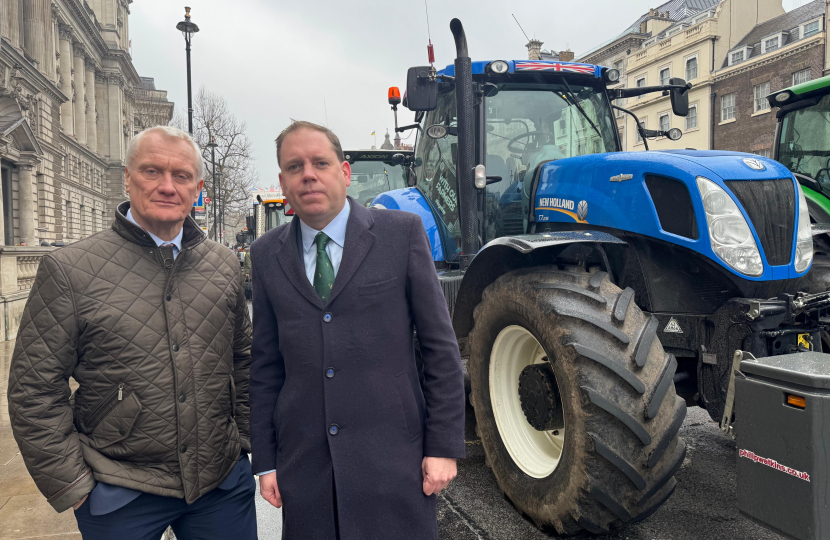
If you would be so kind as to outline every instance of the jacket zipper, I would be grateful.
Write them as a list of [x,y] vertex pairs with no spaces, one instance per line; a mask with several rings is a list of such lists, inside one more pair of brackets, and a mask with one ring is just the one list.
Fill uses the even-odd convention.
[[104,415],[108,405],[112,403],[113,397],[117,397],[117,401],[122,401],[124,391],[125,383],[121,382],[116,389],[111,390],[107,395],[93,410],[90,417],[90,421],[85,423],[86,426],[90,431],[94,429],[100,421]]

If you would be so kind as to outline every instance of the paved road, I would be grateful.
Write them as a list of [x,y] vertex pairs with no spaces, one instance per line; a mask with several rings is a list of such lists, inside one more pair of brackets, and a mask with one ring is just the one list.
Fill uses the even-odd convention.
[[[687,445],[687,457],[677,476],[678,485],[674,494],[665,505],[647,520],[618,532],[600,536],[586,534],[573,537],[580,538],[627,540],[779,540],[783,537],[768,531],[739,514],[736,502],[735,443],[721,433],[705,411],[696,407],[690,409],[681,431]],[[439,525],[441,540],[522,540],[550,538],[520,516],[503,497],[492,474],[485,464],[483,448],[475,434],[472,407],[467,407],[467,458],[459,462],[459,476],[442,495],[439,505]]]

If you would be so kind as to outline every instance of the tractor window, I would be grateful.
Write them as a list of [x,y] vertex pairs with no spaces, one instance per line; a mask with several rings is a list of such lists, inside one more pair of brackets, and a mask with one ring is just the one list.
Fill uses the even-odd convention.
[[[426,136],[419,138],[416,150],[416,170],[418,188],[430,201],[458,246],[461,244],[461,229],[459,220],[456,171],[457,151],[457,136],[450,134],[440,139],[433,139]],[[426,114],[422,127],[424,129],[435,124],[456,128],[457,124],[455,96],[454,92],[446,92],[439,95],[436,109]]]
[[351,166],[351,184],[347,189],[347,194],[355,199],[364,206],[380,193],[403,188],[407,186],[405,168],[401,165],[384,163],[383,161],[363,161],[357,160]]
[[781,129],[781,136],[779,146],[779,161],[792,171],[805,175],[817,180],[826,192],[830,192],[830,95],[824,97],[815,105],[791,112],[784,117]]
[[603,88],[568,81],[568,86],[563,83],[507,83],[498,85],[499,92],[486,98],[484,107],[486,131],[486,168],[488,176],[501,176],[502,180],[487,187],[487,240],[500,236],[523,233],[522,187],[527,188],[536,168],[543,162],[587,154],[610,152],[619,150],[615,134],[616,124]]

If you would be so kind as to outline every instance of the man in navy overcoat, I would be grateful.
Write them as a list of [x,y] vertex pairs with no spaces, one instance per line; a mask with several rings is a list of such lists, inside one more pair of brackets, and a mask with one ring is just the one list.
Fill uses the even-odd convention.
[[[291,222],[266,233],[252,245],[253,335],[250,393],[253,471],[260,474],[261,495],[276,507],[284,506],[284,537],[290,540],[437,539],[436,496],[456,475],[456,459],[464,457],[464,385],[458,346],[434,266],[428,241],[419,216],[399,211],[364,208],[346,195],[351,173],[337,137],[325,127],[296,121],[276,139],[281,188],[296,215]],[[423,363],[423,385],[419,380],[414,348],[415,331]]]

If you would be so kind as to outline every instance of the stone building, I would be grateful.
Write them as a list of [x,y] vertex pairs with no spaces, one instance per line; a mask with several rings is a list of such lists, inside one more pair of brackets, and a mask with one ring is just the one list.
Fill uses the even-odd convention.
[[109,226],[115,206],[126,197],[123,181],[125,146],[134,133],[136,94],[141,82],[129,55],[129,17],[131,0],[0,0],[0,203],[0,334],[0,340],[13,338],[40,256],[50,249],[40,244],[73,242]]
[[825,58],[825,0],[816,0],[756,26],[730,49],[714,73],[713,100],[716,106],[714,120],[714,144],[717,149],[751,152],[771,158],[777,119],[766,98],[772,92],[822,76]]
[[[680,128],[684,134],[680,142],[662,138],[648,141],[650,149],[687,148],[707,149],[712,147],[712,92],[713,74],[728,51],[757,24],[767,21],[784,13],[781,0],[669,0],[641,17],[621,34],[580,57],[580,61],[605,65],[619,69],[624,73],[620,84],[626,87],[651,86],[668,83],[669,78],[678,77],[694,84],[689,92],[690,114],[685,119],[672,115],[669,97],[656,93],[620,101],[616,104],[634,112],[647,129],[661,129]],[[644,150],[645,146],[639,135],[632,117],[617,110],[618,125],[625,150]]]

